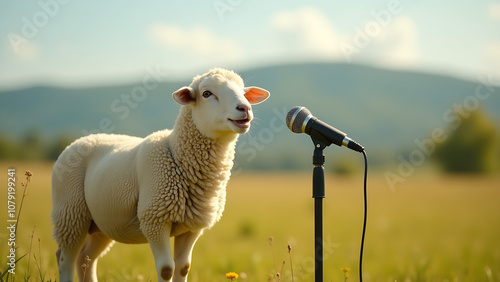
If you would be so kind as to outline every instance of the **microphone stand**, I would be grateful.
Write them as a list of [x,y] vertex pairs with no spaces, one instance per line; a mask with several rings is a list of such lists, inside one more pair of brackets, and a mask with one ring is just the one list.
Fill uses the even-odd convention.
[[325,157],[323,154],[323,149],[331,144],[323,138],[319,136],[310,136],[315,146],[313,154],[313,191],[312,196],[314,199],[314,220],[315,252],[315,282],[323,282],[323,198],[325,198],[325,190],[324,169]]

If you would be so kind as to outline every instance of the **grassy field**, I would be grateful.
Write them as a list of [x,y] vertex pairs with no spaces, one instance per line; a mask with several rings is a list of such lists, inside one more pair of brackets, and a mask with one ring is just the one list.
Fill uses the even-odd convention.
[[[467,177],[411,176],[394,190],[390,190],[382,176],[370,175],[368,183],[369,211],[364,264],[364,281],[500,281],[500,177]],[[309,172],[291,174],[283,173],[253,173],[234,176],[229,183],[226,208],[223,219],[200,238],[194,250],[190,281],[226,281],[225,273],[233,271],[241,275],[238,281],[277,281],[276,273],[281,272],[281,281],[292,281],[290,265],[293,267],[294,281],[313,281],[313,201],[311,197],[311,177]],[[51,224],[50,220],[51,200],[50,183],[51,165],[44,163],[7,164],[0,165],[0,183],[3,188],[0,194],[0,221],[7,227],[7,168],[11,165],[17,169],[17,206],[20,202],[25,169],[33,172],[23,207],[17,237],[17,256],[28,254],[17,264],[15,279],[22,282],[29,274],[32,281],[40,281],[39,267],[46,281],[57,281],[57,266],[54,253],[57,248],[51,237]],[[352,268],[350,281],[357,281],[358,260],[362,219],[362,176],[348,178],[326,176],[326,197],[324,201],[325,281],[344,281],[341,267]],[[100,281],[155,281],[156,277],[152,255],[147,245],[125,245],[117,243],[98,265]],[[8,230],[3,226],[0,230],[0,271],[6,270]],[[288,242],[291,246],[292,265],[287,250]],[[271,247],[269,237],[273,238]]]

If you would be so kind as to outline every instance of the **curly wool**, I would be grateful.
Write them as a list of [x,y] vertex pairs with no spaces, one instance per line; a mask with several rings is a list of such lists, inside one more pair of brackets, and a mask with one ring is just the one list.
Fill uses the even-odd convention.
[[[155,175],[156,195],[150,202],[151,203],[142,215],[140,215],[141,229],[151,237],[157,237],[164,222],[173,222],[173,228],[172,233],[176,233],[174,228],[210,228],[221,218],[225,203],[226,193],[226,186],[229,179],[234,157],[235,141],[228,144],[205,137],[197,128],[192,119],[192,108],[184,105],[181,110],[172,133],[166,139],[165,132],[160,131],[152,135],[151,142],[157,143],[150,156],[151,164],[150,168]],[[163,137],[167,142],[160,142]]]

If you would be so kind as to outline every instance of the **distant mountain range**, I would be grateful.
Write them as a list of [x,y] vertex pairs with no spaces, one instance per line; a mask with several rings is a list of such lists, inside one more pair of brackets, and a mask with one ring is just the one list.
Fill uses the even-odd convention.
[[[445,76],[413,72],[387,70],[358,65],[326,63],[302,64],[274,66],[239,72],[247,84],[265,88],[271,92],[270,100],[254,107],[256,117],[250,133],[241,137],[238,145],[237,161],[243,168],[302,167],[310,165],[312,149],[308,136],[292,134],[283,124],[287,111],[296,105],[306,106],[315,116],[345,132],[352,138],[363,144],[376,160],[390,159],[403,150],[411,149],[415,139],[425,139],[435,127],[448,128],[452,112],[463,106],[465,110],[475,107],[475,101],[498,122],[500,121],[500,87],[482,86],[481,82],[474,82]],[[55,139],[63,134],[77,137],[94,132],[107,132],[144,136],[161,129],[172,128],[180,106],[172,100],[171,93],[182,86],[188,85],[191,81],[179,81],[163,83],[140,93],[142,83],[139,79],[137,84],[71,89],[52,87],[40,87],[0,92],[0,134],[18,138],[33,130],[39,130],[47,139]],[[479,86],[481,91],[478,97],[475,92]],[[492,93],[487,99],[485,93]]]

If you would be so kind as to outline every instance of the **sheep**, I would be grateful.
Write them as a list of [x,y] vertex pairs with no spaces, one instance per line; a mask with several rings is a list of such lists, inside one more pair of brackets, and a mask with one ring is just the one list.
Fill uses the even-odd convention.
[[[106,253],[115,241],[129,244],[148,243],[152,252],[159,281],[186,281],[191,264],[193,246],[203,231],[210,228],[221,218],[225,203],[226,191],[235,152],[235,146],[238,136],[248,131],[253,118],[252,105],[260,103],[269,97],[269,91],[256,87],[245,87],[242,78],[235,72],[223,69],[213,69],[206,73],[195,77],[190,85],[181,88],[172,94],[173,99],[182,106],[172,130],[165,129],[143,138],[112,134],[93,134],[76,140],[63,151],[54,165],[52,180],[52,208],[53,234],[58,245],[57,256],[60,281],[73,281],[75,264],[78,269],[77,273],[80,281],[97,281],[96,268],[98,259]],[[175,237],[173,257],[170,244],[170,237]]]

